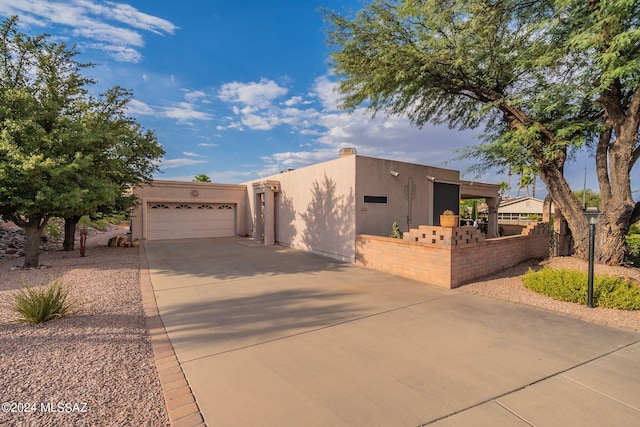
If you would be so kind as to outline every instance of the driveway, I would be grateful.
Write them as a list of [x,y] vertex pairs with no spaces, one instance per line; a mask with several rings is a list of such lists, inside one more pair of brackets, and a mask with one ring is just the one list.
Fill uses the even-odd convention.
[[640,334],[590,323],[558,314],[457,291],[435,287],[288,248],[259,246],[240,238],[145,241],[145,249],[160,316],[207,425],[212,426],[326,426],[513,425],[613,426],[638,424],[640,415]]

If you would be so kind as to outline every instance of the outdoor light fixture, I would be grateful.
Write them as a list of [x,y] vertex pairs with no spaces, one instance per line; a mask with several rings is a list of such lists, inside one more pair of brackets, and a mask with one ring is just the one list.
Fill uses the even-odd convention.
[[399,172],[392,170],[391,169],[390,173],[392,176],[397,177],[399,176]]
[[587,207],[584,212],[585,219],[589,225],[589,245],[588,268],[588,293],[587,304],[588,308],[593,308],[593,288],[594,266],[594,257],[595,235],[595,226],[597,223],[601,214],[597,207]]

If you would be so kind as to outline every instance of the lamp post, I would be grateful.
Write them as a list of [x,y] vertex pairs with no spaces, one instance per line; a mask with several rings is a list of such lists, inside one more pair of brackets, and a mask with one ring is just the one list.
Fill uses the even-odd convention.
[[594,267],[594,258],[595,236],[595,226],[597,223],[601,214],[597,207],[589,207],[584,210],[584,215],[589,225],[589,244],[588,267],[588,289],[587,304],[588,308],[593,308],[593,289]]

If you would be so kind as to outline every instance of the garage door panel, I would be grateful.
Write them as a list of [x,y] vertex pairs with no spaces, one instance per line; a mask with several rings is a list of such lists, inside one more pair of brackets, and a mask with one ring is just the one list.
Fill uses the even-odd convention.
[[236,209],[234,204],[204,204],[182,203],[156,203],[148,205],[147,238],[151,240],[165,239],[209,237],[226,237],[235,235],[235,225]]

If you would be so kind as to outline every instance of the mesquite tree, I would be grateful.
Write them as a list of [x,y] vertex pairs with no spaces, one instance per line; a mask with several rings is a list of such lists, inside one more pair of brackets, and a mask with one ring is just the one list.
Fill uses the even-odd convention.
[[[97,206],[109,204],[124,188],[125,183],[133,184],[135,178],[146,177],[155,169],[153,161],[163,153],[152,132],[143,132],[137,123],[124,117],[123,109],[130,95],[118,88],[111,89],[98,103],[88,95],[87,86],[94,82],[81,74],[82,69],[92,65],[76,62],[77,51],[64,45],[48,41],[46,35],[31,37],[16,31],[17,17],[3,21],[0,31],[0,218],[13,222],[26,231],[24,267],[37,267],[39,263],[39,248],[44,227],[51,217],[77,218],[94,210]],[[108,110],[114,106],[121,109],[112,115]]]
[[374,112],[407,115],[417,127],[429,123],[446,123],[458,129],[487,125],[488,144],[498,144],[505,153],[523,153],[523,164],[532,164],[566,219],[574,235],[577,256],[586,257],[588,246],[588,228],[581,206],[563,175],[565,163],[577,149],[590,149],[594,152],[603,214],[597,228],[596,258],[600,263],[619,264],[624,262],[626,233],[631,223],[640,219],[640,206],[631,197],[630,174],[640,154],[638,131],[640,123],[640,4],[634,1],[536,0],[374,0],[354,16],[345,17],[327,10],[325,17],[330,26],[327,36],[334,49],[331,56],[344,109],[352,109],[364,104]]
[[64,46],[48,42],[45,36],[32,37],[19,33],[16,29],[17,17],[5,21],[0,29],[0,216],[24,229],[26,234],[24,267],[37,267],[39,263],[39,248],[44,227],[55,212],[79,197],[78,189],[71,180],[76,170],[88,167],[88,159],[82,156],[61,156],[65,144],[73,144],[78,135],[78,123],[71,118],[77,114],[78,100],[87,94],[85,87],[91,81],[81,75],[80,71],[85,65],[74,60],[75,51]]
[[82,215],[93,215],[97,213],[111,213],[117,211],[125,211],[135,203],[135,197],[127,190],[141,182],[150,181],[154,172],[159,169],[157,160],[165,153],[158,142],[154,132],[142,129],[136,121],[126,115],[126,107],[131,99],[131,93],[119,87],[114,87],[96,98],[90,97],[79,120],[82,127],[82,145],[69,151],[80,152],[91,159],[91,171],[80,170],[76,182],[83,190],[82,197],[76,200],[77,204],[69,204],[60,214],[65,220],[65,233],[63,246],[64,250],[73,250],[76,226]]

